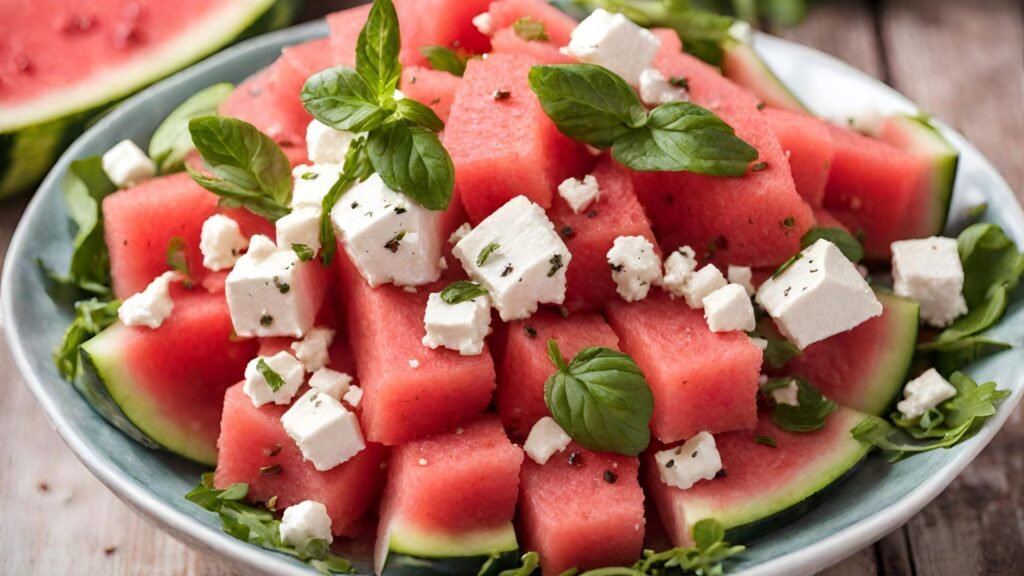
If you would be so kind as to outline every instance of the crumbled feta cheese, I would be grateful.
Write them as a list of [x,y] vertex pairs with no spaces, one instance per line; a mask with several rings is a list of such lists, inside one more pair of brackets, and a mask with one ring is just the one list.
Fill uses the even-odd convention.
[[907,419],[918,418],[947,400],[956,396],[957,392],[956,388],[938,373],[935,369],[931,368],[916,378],[907,383],[903,391],[904,399],[897,404],[898,411]]
[[269,238],[256,234],[250,240],[249,250],[237,263],[226,279],[225,292],[235,332],[244,337],[290,336],[301,337],[312,327],[324,295],[322,276],[317,267],[322,265],[316,261],[301,262],[293,249],[279,250]]
[[479,296],[474,299],[453,304],[449,304],[442,300],[440,293],[431,293],[428,299],[424,319],[426,333],[422,340],[423,345],[435,349],[442,346],[449,349],[459,351],[461,355],[477,355],[482,352],[485,338],[491,331],[490,298],[486,295]]
[[[279,405],[288,405],[304,381],[305,370],[300,362],[292,354],[282,351],[268,357],[259,356],[250,361],[245,368],[243,390],[250,398],[256,407],[272,402]],[[273,372],[281,378],[283,384],[275,391],[260,370],[261,361]]]
[[688,276],[682,287],[681,292],[688,306],[693,309],[699,309],[703,307],[703,299],[713,292],[727,285],[727,281],[716,266],[708,264]]
[[686,281],[697,266],[694,250],[688,246],[683,246],[674,251],[664,260],[664,275],[662,281],[662,287],[674,297],[683,297]]
[[530,431],[523,448],[527,455],[536,463],[542,465],[546,463],[553,454],[564,451],[571,441],[571,437],[566,433],[552,417],[546,416],[536,422]]
[[661,262],[652,243],[643,236],[620,236],[615,239],[612,247],[606,255],[613,279],[616,283],[618,294],[628,303],[646,298],[651,286],[660,284],[662,275]]
[[242,234],[239,224],[231,218],[220,214],[216,214],[205,220],[201,228],[200,245],[200,250],[203,256],[203,266],[214,271],[224,270],[233,267],[250,241]]
[[763,351],[767,350],[768,344],[768,340],[763,338],[757,337],[750,337],[751,342]]
[[296,443],[303,455],[304,459],[311,462],[318,471],[327,471],[349,460],[365,448],[365,443],[357,416],[348,410],[336,399],[315,389],[311,389],[298,399],[280,418],[286,432]]
[[157,168],[154,162],[133,141],[126,139],[121,141],[102,155],[101,164],[110,181],[119,188],[123,188],[135,185],[156,175]]
[[526,318],[535,312],[540,303],[561,304],[564,300],[566,285],[566,268],[570,265],[571,255],[542,208],[523,196],[517,196],[490,215],[454,246],[453,252],[469,275],[487,289],[495,307],[504,321]]
[[418,359],[412,358],[408,360],[408,364],[411,368],[416,369],[420,367],[420,362]]
[[118,311],[118,317],[124,326],[143,326],[153,329],[160,327],[165,319],[169,317],[173,310],[174,304],[170,294],[170,283],[178,277],[176,272],[167,272],[156,278],[142,291],[124,300]]
[[582,62],[603,66],[621,77],[630,85],[637,85],[641,73],[650,66],[661,44],[660,40],[648,30],[637,25],[621,14],[612,14],[602,9],[596,9],[573,30],[568,46],[562,49],[563,53],[577,58]]
[[277,220],[276,224],[276,237],[277,245],[283,250],[293,249],[294,245],[302,245],[312,250],[315,255],[321,247],[320,238],[320,221],[321,208],[306,207],[297,209]]
[[883,309],[876,296],[854,266],[835,245],[823,239],[802,250],[799,257],[778,275],[765,281],[757,292],[756,298],[784,335],[801,350],[813,343],[854,328],[869,319],[881,315]]
[[335,330],[324,327],[315,327],[307,332],[305,336],[301,341],[293,342],[291,348],[306,370],[311,373],[321,369],[330,361],[329,348],[335,338]]
[[305,207],[321,209],[324,198],[338,178],[342,170],[342,166],[337,164],[324,164],[306,165],[297,165],[292,171],[293,181],[293,192],[290,207],[296,209]]
[[664,484],[685,490],[691,487],[700,480],[712,480],[722,468],[722,462],[713,436],[705,430],[688,439],[684,444],[655,453],[655,458],[661,480]]
[[728,282],[737,284],[743,287],[748,296],[752,296],[756,291],[753,285],[752,278],[752,269],[747,266],[741,266],[729,265],[727,271],[726,275]]
[[363,391],[361,387],[355,385],[351,385],[346,393],[342,397],[343,401],[353,408],[357,408],[360,404],[363,396]]
[[787,385],[772,389],[770,393],[775,404],[783,404],[793,406],[799,406],[799,386],[795,379],[791,379]]
[[558,191],[560,195],[568,204],[574,213],[579,213],[586,209],[589,205],[598,199],[600,195],[600,190],[598,180],[592,175],[588,174],[582,180],[571,177],[563,181],[558,187]]
[[316,164],[342,164],[352,142],[358,135],[352,132],[337,130],[326,125],[315,119],[308,124],[306,132],[307,154],[310,161]]
[[754,330],[756,326],[754,309],[750,299],[743,287],[738,284],[729,284],[714,291],[703,299],[704,314],[711,332],[741,331],[748,332]]
[[279,529],[281,541],[302,550],[307,545],[313,540],[323,540],[330,544],[333,540],[331,528],[332,522],[325,505],[319,502],[306,500],[285,509]]
[[467,222],[462,224],[451,233],[448,240],[450,244],[454,245],[456,244],[472,231],[472,227],[470,223]]
[[361,274],[372,287],[391,282],[400,286],[413,286],[426,284],[437,280],[441,273],[438,263],[441,252],[441,212],[429,210],[388,187],[377,173],[348,191],[332,210],[331,217],[343,246]]
[[353,378],[348,374],[330,369],[331,368],[322,367],[314,372],[309,380],[310,387],[319,391],[335,399],[340,400],[348,395]]
[[920,314],[923,321],[935,327],[945,327],[968,311],[962,292],[964,281],[964,273],[958,251],[957,239],[932,236],[931,238],[892,242],[892,272],[896,294],[915,300],[920,304]]
[[660,70],[653,68],[647,68],[639,75],[639,91],[641,99],[645,105],[652,107],[671,102],[686,101],[690,98],[687,89],[681,86],[674,85],[667,80]]
[[483,12],[473,17],[471,21],[475,28],[483,35],[490,36],[493,32],[493,23],[492,18],[489,12]]

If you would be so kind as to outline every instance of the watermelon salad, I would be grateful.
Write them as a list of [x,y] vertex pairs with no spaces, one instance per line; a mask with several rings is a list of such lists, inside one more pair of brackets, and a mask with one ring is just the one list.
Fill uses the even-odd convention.
[[[651,11],[649,2],[582,2],[594,11],[580,21],[539,0],[379,0],[328,16],[330,37],[287,48],[276,62],[236,87],[222,83],[199,91],[168,116],[148,144],[124,140],[101,156],[72,162],[64,187],[78,229],[67,273],[44,269],[56,299],[75,303],[75,318],[56,354],[57,367],[109,421],[135,439],[214,469],[187,498],[219,516],[228,534],[336,573],[354,570],[339,552],[349,541],[369,544],[377,574],[556,574],[620,567],[604,574],[716,573],[731,557],[814,506],[874,451],[891,461],[956,444],[977,430],[1007,392],[959,372],[973,360],[1009,347],[985,334],[1002,315],[1024,269],[1024,256],[997,226],[977,221],[955,237],[943,237],[958,154],[924,115],[832,122],[813,117],[756,55],[741,24],[695,11]],[[660,522],[671,543],[667,549],[649,539]]]

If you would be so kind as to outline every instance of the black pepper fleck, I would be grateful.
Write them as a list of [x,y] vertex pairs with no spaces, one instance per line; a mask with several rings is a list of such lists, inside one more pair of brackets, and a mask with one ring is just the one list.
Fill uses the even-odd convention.
[[537,335],[537,331],[533,326],[526,325],[524,328],[524,332],[528,338],[535,339]]

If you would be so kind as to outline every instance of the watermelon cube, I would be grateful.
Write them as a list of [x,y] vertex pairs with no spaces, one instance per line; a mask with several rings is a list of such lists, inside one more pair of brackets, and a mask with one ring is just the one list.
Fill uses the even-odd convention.
[[[567,177],[581,173],[589,158],[583,147],[561,134],[545,114],[527,82],[527,75],[534,62],[530,57],[508,54],[495,54],[487,59],[470,61],[455,99],[444,135],[444,143],[455,165],[456,183],[470,220],[477,223],[516,196],[523,195],[545,208],[550,207],[554,189]],[[496,99],[496,91],[508,96]]]
[[561,53],[558,46],[554,43],[546,41],[526,40],[517,35],[512,28],[503,28],[494,33],[491,40],[493,53],[519,54],[528,57],[538,64],[550,64],[573,63],[575,59]]
[[401,84],[401,89],[405,96],[411,98],[429,106],[439,117],[443,122],[447,122],[456,92],[461,83],[461,78],[450,73],[433,70],[429,68],[415,66],[403,69]]
[[384,484],[384,471],[382,465],[386,456],[386,447],[370,442],[353,458],[327,471],[318,471],[312,463],[305,460],[298,446],[286,433],[280,419],[289,407],[270,404],[255,408],[240,383],[227,390],[218,446],[220,451],[214,483],[220,489],[238,482],[249,483],[249,498],[257,502],[266,502],[276,496],[275,508],[281,510],[305,500],[312,500],[324,504],[332,521],[332,531],[335,535],[354,536],[360,532],[362,517],[374,506]]
[[549,413],[544,401],[544,386],[547,379],[556,371],[547,354],[547,343],[549,339],[556,339],[565,358],[570,358],[585,347],[600,346],[618,349],[618,338],[609,326],[599,314],[574,314],[567,318],[548,310],[541,310],[528,319],[508,323],[504,335],[496,399],[498,412],[504,425],[514,439],[525,440],[534,424]]
[[296,146],[304,144],[306,127],[311,120],[311,116],[306,112],[296,94],[287,93],[283,90],[277,90],[271,79],[279,73],[275,70],[282,65],[279,61],[270,67],[259,72],[247,79],[235,88],[231,95],[220,104],[218,111],[220,115],[241,119],[252,124],[277,143]]
[[[332,51],[332,59],[337,65],[354,66],[355,62],[355,48],[359,34],[367,19],[372,3],[367,3],[329,14],[325,17],[330,31],[329,37]],[[400,27],[405,30],[400,21]]]
[[823,120],[805,114],[777,109],[769,108],[764,110],[764,114],[787,157],[797,192],[813,207],[820,207],[824,201],[825,189],[834,153],[831,133]]
[[576,27],[577,23],[572,17],[554,7],[543,0],[497,0],[492,3],[488,9],[491,19],[491,27],[496,33],[503,29],[510,28],[519,18],[528,17],[543,23],[551,44],[557,47],[565,46],[569,42],[572,30]]
[[539,553],[542,572],[546,574],[558,574],[575,567],[582,571],[609,566],[629,566],[641,556],[645,533],[644,494],[638,479],[639,459],[610,453],[595,453],[572,442],[562,453],[554,455],[542,466],[529,459],[523,464],[520,482],[519,510],[521,529],[525,548]]
[[309,77],[327,68],[334,66],[333,57],[329,39],[323,38],[305,42],[297,45],[283,48],[281,57],[270,67],[271,73],[270,82],[274,90],[286,97],[290,97],[297,100],[304,84]]
[[652,433],[662,442],[670,443],[686,439],[701,431],[715,433],[753,428],[757,420],[757,393],[762,357],[761,350],[742,332],[710,332],[701,310],[690,309],[683,300],[675,300],[662,293],[656,293],[637,303],[612,302],[607,309],[608,320],[620,339],[620,347],[635,360],[644,373],[654,396],[654,412],[651,422]]
[[669,251],[687,244],[715,263],[770,267],[780,264],[800,250],[800,238],[815,223],[810,207],[797,193],[786,157],[766,118],[758,108],[759,101],[750,92],[721,76],[718,70],[677,49],[679,42],[674,32],[658,30],[657,34],[663,43],[654,63],[668,77],[688,78],[692,101],[709,109],[734,128],[738,136],[758,150],[757,169],[740,178],[706,176],[685,172],[637,172],[635,178],[638,196],[652,222],[652,227],[664,250]]

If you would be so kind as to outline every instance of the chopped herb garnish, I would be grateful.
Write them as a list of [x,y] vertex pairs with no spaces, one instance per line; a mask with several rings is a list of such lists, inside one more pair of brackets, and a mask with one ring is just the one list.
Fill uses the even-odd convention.
[[613,484],[617,481],[618,475],[614,473],[610,470],[605,470],[603,473],[603,478],[606,483]]
[[290,290],[290,284],[282,282],[278,277],[273,277],[273,282],[275,286],[281,294],[287,294]]
[[396,206],[393,211],[397,214],[402,214],[408,211],[407,210],[404,206]]
[[282,466],[279,464],[275,464],[273,465],[260,467],[259,474],[264,476],[271,475],[275,475],[279,474],[282,470]]
[[500,248],[500,244],[494,242],[490,242],[480,251],[476,259],[476,266],[484,266],[492,254]]
[[384,248],[393,253],[397,252],[400,246],[401,241],[405,236],[407,232],[403,230],[397,234],[386,243],[385,242]]
[[967,213],[968,218],[973,221],[981,218],[987,210],[988,206],[987,202],[982,202],[970,208]]
[[777,448],[777,444],[776,440],[772,437],[767,435],[758,435],[754,437],[754,441],[759,444],[765,445],[773,448]]
[[765,170],[768,166],[767,162],[761,162],[755,163],[751,168],[752,172],[757,172]]
[[562,254],[554,254],[549,261],[550,267],[547,273],[547,277],[553,277],[560,269],[564,267],[563,258]]
[[310,171],[302,174],[301,179],[304,180],[314,180],[318,178],[319,174],[315,172]]
[[452,305],[472,300],[478,297],[487,295],[488,291],[477,283],[466,281],[456,281],[448,286],[441,292],[440,297],[446,303]]
[[514,268],[512,267],[514,266],[510,263],[506,265],[506,266],[503,270],[500,276],[505,277],[512,273]]
[[782,222],[782,227],[789,229],[794,229],[796,221],[794,217],[791,216],[786,218]]
[[784,273],[788,268],[803,257],[802,252],[798,252],[784,262],[772,275],[773,279],[778,277]]
[[613,272],[618,273],[624,272],[625,268],[623,264],[619,264],[609,261],[608,263],[609,267]]
[[525,40],[530,41],[549,41],[550,39],[546,32],[545,24],[542,22],[529,16],[525,16],[515,21],[512,26],[516,35]]
[[304,244],[298,244],[294,243],[290,246],[297,256],[302,262],[306,262],[312,259],[315,254],[313,250]]
[[267,364],[263,358],[260,358],[257,363],[257,370],[264,379],[273,392],[277,392],[279,390],[286,384],[283,378]]
[[260,317],[260,321],[261,326],[270,326],[273,322],[273,318],[270,314],[265,314]]
[[689,89],[689,81],[687,77],[671,76],[668,81],[673,86],[687,90]]
[[665,467],[665,468],[670,469],[674,467],[675,465],[675,459],[671,459],[666,462]]

